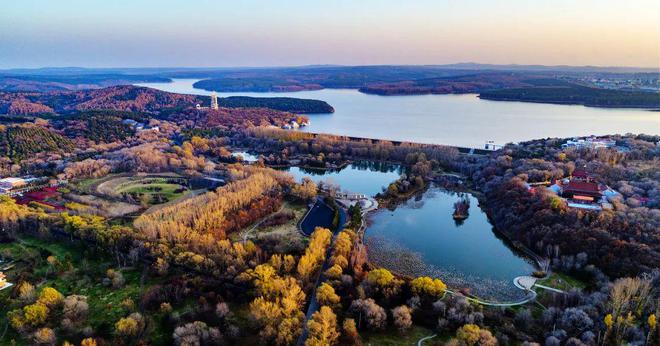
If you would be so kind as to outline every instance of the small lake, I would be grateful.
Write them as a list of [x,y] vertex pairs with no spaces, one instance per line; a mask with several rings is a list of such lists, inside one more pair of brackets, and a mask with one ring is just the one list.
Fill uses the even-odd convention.
[[[531,274],[535,269],[532,261],[519,255],[502,239],[497,236],[485,213],[481,210],[475,197],[469,194],[459,194],[437,187],[431,187],[427,191],[397,207],[394,211],[381,209],[370,216],[370,225],[364,234],[370,260],[376,264],[402,274],[413,276],[430,276],[440,278],[454,289],[469,287],[472,293],[482,298],[506,301],[524,296],[524,292],[513,286],[513,279],[518,276]],[[469,217],[460,224],[453,219],[454,203],[466,196],[470,202]]]
[[366,161],[361,161],[350,164],[344,168],[337,170],[312,169],[297,167],[291,167],[285,170],[293,175],[297,182],[306,176],[318,183],[322,181],[339,185],[342,191],[346,192],[359,193],[371,196],[374,196],[379,193],[391,183],[397,180],[404,171],[400,166],[383,163]]
[[[517,102],[480,100],[475,94],[447,95],[382,96],[365,94],[353,89],[322,89],[324,90],[277,93],[218,93],[219,96],[287,97],[317,99],[325,101],[335,108],[335,114],[310,114],[311,125],[301,130],[305,131],[373,138],[482,148],[486,141],[491,140],[498,144],[550,137],[566,137],[633,133],[660,134],[660,113],[636,109],[618,109],[587,107],[576,105],[563,105]],[[210,95],[209,91],[197,89],[191,85],[199,79],[176,79],[171,83],[150,83],[136,84],[175,93]]]

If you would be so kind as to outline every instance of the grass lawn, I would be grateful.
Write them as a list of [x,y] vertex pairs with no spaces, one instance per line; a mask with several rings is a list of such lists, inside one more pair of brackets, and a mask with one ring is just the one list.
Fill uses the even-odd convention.
[[283,224],[268,227],[261,225],[262,222],[268,220],[268,218],[278,213],[276,212],[263,219],[259,220],[254,224],[247,227],[240,232],[230,235],[230,239],[233,241],[242,241],[244,234],[248,232],[247,238],[254,240],[266,236],[279,236],[290,241],[302,241],[303,237],[298,230],[297,225],[307,211],[307,206],[301,203],[285,201],[280,212],[285,213],[290,212],[294,214],[294,218]]
[[178,184],[160,183],[150,183],[146,184],[139,183],[126,186],[116,191],[119,193],[124,193],[142,195],[147,195],[152,202],[159,194],[162,199],[162,204],[176,199],[182,196],[187,190],[185,187]]
[[[362,340],[364,345],[382,346],[409,345],[417,345],[418,340],[424,337],[436,334],[436,332],[427,328],[418,326],[413,326],[411,330],[404,334],[399,333],[395,330],[389,330],[378,332],[364,332],[361,334]],[[448,337],[444,336],[438,336],[424,342],[425,346],[434,345],[441,345],[443,342],[448,340]]]
[[138,199],[142,196],[146,197],[149,204],[160,204],[169,202],[179,198],[189,191],[187,187],[165,178],[153,177],[123,177],[106,183],[104,190],[112,189],[112,195],[129,194]]
[[567,291],[573,288],[584,289],[587,284],[580,280],[566,274],[553,272],[547,277],[537,281],[537,285],[538,284]]

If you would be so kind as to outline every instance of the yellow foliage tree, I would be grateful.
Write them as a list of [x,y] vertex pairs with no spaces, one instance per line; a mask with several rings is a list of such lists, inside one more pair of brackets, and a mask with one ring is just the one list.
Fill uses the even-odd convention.
[[58,305],[62,302],[64,298],[62,294],[55,289],[50,287],[46,287],[41,293],[38,299],[38,302],[50,308]]
[[343,272],[342,268],[338,265],[333,265],[333,266],[326,270],[325,274],[328,278],[336,280],[340,278]]
[[336,344],[340,334],[337,330],[337,323],[336,316],[332,310],[332,309],[326,306],[322,306],[320,310],[314,313],[311,320],[307,323],[309,334],[305,344],[307,346],[323,346]]
[[115,325],[115,330],[118,335],[124,337],[132,337],[138,334],[139,326],[138,321],[132,318],[128,317],[129,318],[121,318]]
[[330,307],[335,308],[339,307],[339,302],[340,304],[341,299],[335,292],[334,288],[330,285],[326,283],[322,283],[317,289],[316,294],[316,298],[317,302],[321,305],[325,305]]
[[466,324],[458,329],[455,336],[469,346],[476,345],[480,337],[480,333],[481,329],[477,325],[473,324]]
[[393,274],[389,270],[382,268],[381,268],[370,271],[367,276],[367,281],[371,284],[378,286],[385,286],[389,285],[394,282],[395,278]]
[[411,281],[411,286],[412,290],[415,295],[422,296],[439,297],[443,295],[447,287],[440,279],[433,279],[429,277],[419,277]]
[[86,338],[81,341],[81,346],[97,346],[97,343],[95,339],[93,338]]
[[43,324],[47,320],[49,312],[49,308],[44,304],[38,301],[37,303],[25,306],[23,309],[25,321],[28,325],[34,326],[38,326]]

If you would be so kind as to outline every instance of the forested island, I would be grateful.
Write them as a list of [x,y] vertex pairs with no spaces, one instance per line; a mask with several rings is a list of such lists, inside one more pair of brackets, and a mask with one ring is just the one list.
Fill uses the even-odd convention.
[[248,108],[252,107],[261,108],[268,108],[281,111],[306,114],[323,113],[334,113],[334,108],[325,101],[284,97],[259,98],[239,96],[227,97],[219,98],[219,105],[223,107],[232,108]]
[[[22,115],[5,116],[0,131],[0,175],[3,179],[0,208],[0,336],[9,343],[99,345],[110,344],[197,345],[240,344],[315,345],[410,344],[432,334],[437,337],[426,342],[456,345],[562,345],[657,344],[660,273],[660,180],[658,135],[613,135],[598,139],[609,146],[565,146],[567,138],[549,138],[508,145],[494,152],[462,152],[454,147],[289,131],[278,128],[302,115],[261,107],[198,109],[194,105],[203,98],[125,86],[78,93],[2,93],[0,103]],[[336,170],[358,160],[393,163],[405,168],[376,198],[381,206],[395,208],[399,200],[414,199],[434,182],[457,191],[473,191],[502,239],[540,262],[535,273],[520,273],[534,284],[520,291],[526,299],[494,305],[463,286],[450,286],[440,276],[404,276],[370,263],[363,237],[369,226],[359,207],[349,206],[350,221],[315,230],[309,238],[300,231],[299,223],[319,199],[335,212],[341,207],[340,187],[295,179],[281,168],[294,166]],[[552,188],[557,184],[569,184],[577,177],[580,186],[606,186],[617,192],[607,199],[607,207],[592,209],[574,207]],[[256,162],[241,161],[238,150],[256,153]],[[588,195],[575,203],[587,203]]]

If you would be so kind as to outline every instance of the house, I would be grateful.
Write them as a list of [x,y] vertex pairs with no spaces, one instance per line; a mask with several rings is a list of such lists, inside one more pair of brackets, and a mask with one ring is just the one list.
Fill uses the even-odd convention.
[[563,190],[562,195],[563,197],[585,202],[598,202],[602,198],[603,194],[599,184],[591,181],[584,181],[573,179],[561,190]]
[[494,151],[499,150],[503,148],[503,145],[501,145],[495,144],[495,142],[491,140],[486,142],[484,148],[485,150]]

